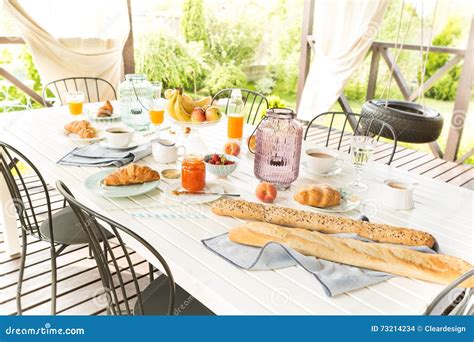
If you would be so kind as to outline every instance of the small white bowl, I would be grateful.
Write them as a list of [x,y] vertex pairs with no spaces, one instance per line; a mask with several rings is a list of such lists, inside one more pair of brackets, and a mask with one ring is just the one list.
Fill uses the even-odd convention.
[[212,154],[211,154],[204,156],[204,160],[206,165],[206,170],[210,173],[220,178],[224,178],[234,172],[237,167],[238,162],[238,158],[234,156],[226,154],[218,154],[223,156],[228,160],[233,162],[233,164],[227,165],[222,165],[210,164],[208,161]]

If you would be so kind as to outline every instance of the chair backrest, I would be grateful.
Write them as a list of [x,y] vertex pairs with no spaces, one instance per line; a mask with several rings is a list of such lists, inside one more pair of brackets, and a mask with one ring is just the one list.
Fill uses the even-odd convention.
[[40,215],[46,215],[49,220],[49,232],[52,240],[54,238],[52,224],[51,200],[47,184],[39,171],[33,163],[25,156],[15,148],[3,142],[0,142],[0,171],[4,178],[13,201],[11,209],[15,209],[23,229],[29,233],[41,239],[44,239],[39,229],[41,219]]
[[[106,100],[113,100],[117,99],[116,91],[112,84],[106,80],[100,78],[90,77],[70,77],[68,78],[60,79],[50,82],[43,87],[42,96],[44,106],[52,106],[52,100],[59,100],[61,105],[65,105],[66,101],[65,97],[67,92],[72,91],[83,91],[85,94],[85,102],[98,102]],[[54,97],[48,97],[48,91],[54,94]],[[103,94],[113,94],[113,98],[112,98]]]
[[[127,235],[144,247],[160,262],[161,266],[160,270],[166,274],[169,287],[168,315],[173,314],[176,293],[175,284],[170,268],[162,256],[144,239],[129,229],[110,219],[93,211],[76,200],[68,188],[61,181],[57,181],[56,186],[59,192],[63,195],[78,218],[79,223],[86,233],[94,257],[96,261],[107,300],[109,314],[118,315],[146,314],[143,307],[143,300],[139,284],[139,277],[135,269],[136,265],[132,261],[130,250],[126,246],[121,234]],[[107,239],[103,229],[99,229],[100,225],[115,236],[111,239]],[[139,312],[133,312],[132,299],[137,301]]]
[[[242,94],[242,99],[244,103],[244,107],[243,112],[246,118],[246,123],[249,123],[253,125],[258,124],[269,105],[267,98],[263,95],[257,92],[251,90],[245,89],[240,89]],[[233,88],[229,88],[220,91],[215,94],[212,100],[212,104],[217,105],[223,109],[224,114],[228,115],[229,105]]]
[[[354,135],[372,136],[378,143],[381,137],[391,139],[393,142],[386,164],[390,165],[396,152],[397,144],[397,136],[393,127],[389,124],[379,119],[355,113],[339,112],[325,112],[316,116],[309,122],[304,135],[304,140],[311,140],[329,147],[339,150],[350,152],[350,138]],[[312,135],[308,135],[311,127],[318,128],[318,131]]]
[[464,282],[474,277],[474,270],[473,268],[456,279],[439,293],[430,304],[427,308],[424,314],[427,315],[450,315],[450,314],[466,316],[472,316],[474,313],[473,292],[473,288],[465,288],[458,287]]

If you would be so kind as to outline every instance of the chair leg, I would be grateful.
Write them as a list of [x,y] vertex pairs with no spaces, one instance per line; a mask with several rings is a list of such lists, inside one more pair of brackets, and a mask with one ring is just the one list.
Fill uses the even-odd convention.
[[57,274],[56,255],[56,251],[54,246],[54,242],[51,242],[51,248],[50,246],[51,256],[51,315],[56,315],[56,309],[57,289]]
[[26,233],[22,228],[22,248],[20,260],[19,276],[18,280],[16,296],[17,314],[18,315],[22,315],[21,296],[23,279],[27,253],[27,240]]
[[154,273],[155,269],[153,265],[150,263],[148,263],[149,269],[149,274],[150,282],[154,280]]

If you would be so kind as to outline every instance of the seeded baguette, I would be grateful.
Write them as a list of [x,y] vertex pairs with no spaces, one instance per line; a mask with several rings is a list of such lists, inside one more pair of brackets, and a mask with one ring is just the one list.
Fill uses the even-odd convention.
[[435,238],[428,233],[412,229],[393,226],[385,224],[371,223],[338,216],[327,215],[290,208],[271,205],[267,206],[257,203],[240,200],[223,199],[213,203],[212,209],[215,214],[223,216],[229,216],[260,221],[289,227],[309,229],[329,234],[344,233],[354,233],[362,237],[370,239],[374,241],[394,244],[398,244],[410,246],[424,246],[433,247],[435,243]]
[[[229,239],[234,242],[252,246],[261,247],[270,242],[278,242],[286,245],[296,250],[302,254],[345,264],[412,278],[443,284],[448,284],[474,267],[462,259],[446,255],[422,253],[399,246],[364,242],[348,238],[341,238],[299,228],[289,228],[262,222],[252,222],[233,228],[229,233]],[[474,287],[474,282],[471,277],[459,286],[463,287]]]

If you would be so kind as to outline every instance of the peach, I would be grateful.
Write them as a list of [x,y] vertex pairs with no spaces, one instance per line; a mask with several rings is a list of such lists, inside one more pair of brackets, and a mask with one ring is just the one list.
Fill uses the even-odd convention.
[[238,143],[233,142],[229,142],[225,144],[224,149],[224,153],[228,154],[229,155],[238,156],[240,152],[240,147]]
[[272,203],[275,199],[277,195],[277,191],[276,187],[272,184],[267,182],[262,182],[257,186],[255,194],[257,198],[262,201],[266,203]]
[[204,109],[200,107],[197,107],[193,109],[191,113],[191,121],[194,122],[202,122],[206,121],[206,113]]

